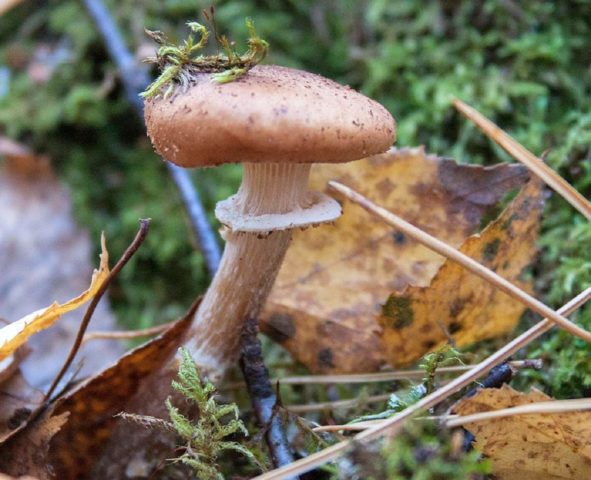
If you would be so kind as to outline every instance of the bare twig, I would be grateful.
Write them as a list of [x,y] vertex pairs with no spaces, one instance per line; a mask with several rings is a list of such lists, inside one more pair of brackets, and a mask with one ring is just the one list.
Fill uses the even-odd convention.
[[[146,69],[137,63],[127,48],[119,31],[112,17],[101,0],[84,0],[85,5],[101,35],[110,56],[118,68],[127,97],[143,125],[143,102],[139,95],[151,81]],[[187,171],[180,168],[170,162],[164,162],[178,190],[191,224],[192,229],[205,261],[209,275],[212,279],[217,269],[222,255],[214,232],[208,221],[199,193],[193,184]]]
[[266,442],[269,449],[274,467],[280,467],[292,463],[294,459],[290,449],[286,434],[286,426],[283,421],[283,417],[277,408],[277,398],[269,380],[268,371],[264,364],[261,343],[257,336],[258,328],[256,319],[248,318],[244,325],[241,337],[241,353],[240,364],[252,404],[260,426],[264,429]]
[[523,415],[555,413],[561,413],[591,410],[591,398],[585,398],[581,399],[557,400],[552,401],[539,402],[502,409],[461,416],[455,416],[446,421],[445,425],[451,428],[471,423],[484,421],[516,415]]
[[565,180],[539,158],[525,148],[515,140],[476,110],[458,99],[454,99],[453,103],[454,107],[470,120],[486,134],[490,138],[517,160],[522,163],[551,187],[588,219],[591,219],[591,203],[586,199]]
[[[480,384],[479,388],[497,388],[511,380],[513,371],[508,362],[504,362],[491,370],[486,378]],[[338,425],[327,425],[314,428],[313,431],[319,432],[320,431],[358,430],[364,430],[378,425],[385,420],[371,420],[369,421],[357,422],[352,424]],[[478,389],[474,389],[465,394],[466,397],[474,395]]]
[[[382,382],[386,382],[399,380],[418,379],[424,377],[425,371],[421,369],[411,369],[407,370],[396,370],[373,373],[345,374],[309,375],[281,377],[270,379],[271,384],[278,383],[282,385],[314,385],[337,384],[352,384]],[[526,368],[541,369],[543,365],[543,359],[526,359],[507,362],[510,366],[517,369],[522,368]],[[456,365],[458,366],[440,367],[434,372],[441,375],[446,374],[461,373],[475,367],[475,365]],[[235,382],[226,384],[221,387],[230,390],[244,387],[244,382]],[[96,332],[106,336],[111,334],[111,332]],[[87,334],[87,336],[92,335],[94,332]],[[115,335],[120,332],[112,332]]]
[[341,183],[330,181],[329,186],[366,210],[425,246],[459,264],[466,269],[490,283],[505,293],[519,301],[542,316],[549,319],[565,330],[591,344],[591,333],[573,323],[556,312],[543,303],[510,282],[466,255],[409,223],[385,209],[377,205],[362,195]]
[[115,265],[92,299],[86,311],[79,328],[73,345],[64,364],[52,383],[44,398],[44,402],[48,401],[59,383],[72,363],[82,343],[82,340],[96,307],[113,280],[128,262],[138,249],[143,242],[149,230],[150,223],[150,219],[140,219],[140,228],[135,238]]
[[317,411],[330,410],[340,408],[353,408],[362,405],[380,402],[390,399],[391,394],[380,394],[378,395],[370,396],[363,398],[357,398],[315,403],[307,404],[291,405],[285,406],[289,411],[295,413],[304,413]]
[[[550,320],[544,319],[488,357],[475,367],[434,392],[428,395],[403,411],[378,425],[356,435],[352,441],[370,441],[386,436],[390,437],[396,434],[407,420],[421,411],[435,406],[463,388],[479,378],[492,368],[501,363],[544,333],[551,329],[555,325]],[[333,460],[346,452],[351,444],[351,440],[345,440],[284,467],[260,475],[254,480],[278,480],[286,476],[304,473],[316,467]],[[560,314],[567,315],[577,310],[591,297],[591,286],[558,310]]]
[[89,332],[84,335],[82,343],[94,340],[109,339],[117,340],[128,339],[132,339],[159,334],[171,326],[174,322],[167,323],[144,329],[138,330],[112,331],[97,331]]
[[[467,415],[451,415],[429,416],[415,418],[415,420],[434,420],[441,421],[446,427],[451,428],[462,426],[471,423],[485,421],[517,415],[525,415],[555,413],[565,413],[591,410],[591,398],[560,400],[531,403],[519,406]],[[312,431],[317,432],[361,431],[384,424],[385,420],[370,420],[351,424],[335,425],[326,425],[313,428]]]

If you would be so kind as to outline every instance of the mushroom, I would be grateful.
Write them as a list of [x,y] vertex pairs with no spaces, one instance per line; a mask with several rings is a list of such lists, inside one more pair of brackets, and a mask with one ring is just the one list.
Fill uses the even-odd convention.
[[212,82],[210,73],[194,73],[187,88],[180,88],[170,97],[159,95],[145,101],[145,114],[148,133],[155,148],[163,158],[183,167],[206,167],[239,162],[245,164],[242,184],[235,195],[217,205],[215,214],[223,226],[222,235],[226,243],[220,266],[195,316],[186,345],[203,372],[212,376],[220,375],[238,359],[240,331],[245,319],[257,317],[271,289],[291,238],[291,231],[334,221],[340,216],[341,208],[335,200],[321,193],[309,191],[307,187],[309,172],[313,162],[347,162],[386,151],[395,140],[395,122],[383,106],[355,91],[318,75],[280,66],[255,66],[237,80],[223,84]]

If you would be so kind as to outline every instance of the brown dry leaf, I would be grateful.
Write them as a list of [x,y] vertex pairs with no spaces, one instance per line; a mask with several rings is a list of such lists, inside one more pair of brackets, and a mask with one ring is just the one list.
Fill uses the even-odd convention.
[[25,343],[31,335],[51,327],[60,317],[66,313],[76,309],[88,301],[93,298],[108,276],[109,272],[108,261],[108,254],[103,236],[101,240],[102,252],[100,256],[100,264],[98,269],[94,271],[89,288],[78,296],[64,303],[60,304],[56,302],[48,307],[38,310],[0,329],[0,361],[6,358],[10,355],[19,347]]
[[30,386],[18,369],[12,373],[9,379],[4,381],[0,385],[0,445],[13,435],[17,430],[25,425],[31,414],[42,402],[44,397],[42,392]]
[[[496,479],[545,480],[566,479],[586,480],[590,478],[591,468],[591,412],[570,412],[557,414],[536,414],[518,415],[471,423],[464,426],[476,437],[475,446],[491,459],[494,473]],[[472,397],[460,400],[453,408],[456,413],[464,415],[508,408],[531,403],[553,400],[536,389],[526,395],[505,385],[499,389],[482,389]]]
[[27,475],[18,477],[18,478],[10,476],[0,473],[0,480],[41,480],[37,478]]
[[[27,147],[0,136],[0,156],[5,157],[0,162],[0,273],[0,326],[4,325],[1,320],[13,321],[54,302],[64,303],[86,289],[93,270],[93,246],[89,235],[76,224],[72,211],[72,204],[68,190],[54,175],[48,159],[33,153]],[[30,352],[19,365],[30,384],[37,387],[47,386],[61,367],[77,332],[84,309],[79,309],[65,315],[50,328],[40,332],[27,340]],[[81,349],[79,358],[83,361],[81,375],[94,374],[119,357],[125,351],[118,342],[90,342]],[[110,310],[108,299],[104,297],[94,313],[91,326],[101,330],[112,330],[115,326],[115,319]]]
[[[442,264],[443,258],[369,215],[358,206],[345,201],[343,215],[333,227],[325,226],[302,232],[296,232],[262,317],[264,331],[284,346],[300,361],[313,371],[327,373],[373,371],[386,361],[379,335],[380,329],[377,319],[381,311],[381,305],[392,291],[400,291],[410,284],[426,286]],[[454,246],[458,246],[478,228],[483,215],[509,191],[524,184],[528,177],[527,170],[520,165],[499,165],[487,168],[457,164],[453,161],[425,154],[423,148],[397,150],[346,165],[324,165],[315,167],[312,176],[312,189],[325,191],[327,180],[335,179],[351,187],[421,228]],[[417,357],[426,352],[422,346]]]
[[182,319],[175,323],[160,336],[125,355],[112,367],[91,378],[56,402],[52,415],[69,414],[68,421],[52,440],[49,459],[56,473],[56,478],[63,480],[83,478],[126,478],[126,474],[143,462],[147,471],[171,452],[170,436],[162,435],[151,429],[125,421],[114,415],[124,412],[168,418],[164,402],[171,393],[171,380],[177,373],[176,351],[183,342],[183,336],[192,319],[199,302],[196,302]]
[[27,430],[30,434],[26,436],[16,436],[1,447],[0,454],[0,467],[4,472],[14,476],[31,475],[41,480],[50,480],[55,478],[52,474],[51,466],[47,462],[47,456],[51,440],[67,421],[68,413],[64,413],[60,415],[53,415],[45,414],[29,424]]
[[[399,366],[407,365],[417,360],[427,352],[447,342],[450,335],[459,346],[497,336],[512,330],[526,307],[484,280],[476,276],[456,263],[448,260],[440,269],[428,287],[409,287],[403,293],[391,295],[383,307],[379,321],[383,328],[382,337],[388,359],[391,364]],[[537,254],[535,246],[543,204],[543,185],[540,180],[532,178],[500,216],[480,233],[471,237],[460,247],[460,251],[478,261],[522,289],[531,291],[530,283],[524,278],[524,273]]]

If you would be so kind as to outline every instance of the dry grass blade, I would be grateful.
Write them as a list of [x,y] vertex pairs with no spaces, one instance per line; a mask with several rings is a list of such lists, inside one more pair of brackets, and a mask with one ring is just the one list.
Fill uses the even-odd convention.
[[555,413],[563,413],[587,410],[591,410],[591,398],[560,400],[534,403],[491,411],[477,413],[469,415],[457,416],[446,421],[445,425],[450,428],[472,423],[516,415],[540,414]]
[[[368,383],[420,378],[425,377],[425,371],[422,369],[412,369],[410,370],[402,370],[386,371],[377,373],[355,374],[312,375],[296,376],[286,377],[273,379],[271,383],[289,384],[293,385],[306,384],[334,384],[338,383],[343,384]],[[514,368],[531,368],[538,369],[542,368],[543,362],[540,358],[507,362]],[[435,374],[461,373],[475,367],[475,365],[456,365],[458,366],[441,367],[436,370]]]
[[385,209],[377,205],[362,195],[346,186],[337,182],[331,181],[329,186],[388,224],[396,228],[427,247],[459,264],[471,272],[489,282],[510,296],[521,302],[537,313],[551,320],[565,330],[591,344],[591,333],[576,325],[541,302],[502,277],[450,246],[407,222]]
[[294,413],[302,413],[332,409],[343,408],[352,408],[361,405],[385,401],[389,399],[391,395],[389,394],[382,394],[380,395],[371,396],[364,398],[357,398],[317,403],[297,405],[289,405],[284,408]]
[[118,340],[125,339],[133,339],[141,337],[156,335],[161,333],[171,326],[175,322],[171,322],[140,330],[116,331],[95,331],[86,333],[83,338],[82,343],[93,340],[99,340],[114,339]]
[[476,110],[458,99],[454,99],[453,103],[454,107],[458,110],[477,126],[490,138],[517,160],[522,163],[536,175],[542,179],[545,183],[551,187],[588,219],[591,219],[591,203],[586,199],[565,180],[542,161],[502,130]]
[[[473,368],[405,410],[376,426],[356,435],[352,440],[363,441],[374,440],[383,436],[393,436],[404,424],[404,422],[422,410],[435,406],[482,376],[492,368],[505,360],[553,327],[553,322],[546,319],[540,322],[497,351]],[[256,477],[256,480],[269,480],[280,479],[306,472],[318,466],[333,460],[344,453],[350,445],[351,440],[343,441],[282,468],[273,470]],[[577,310],[591,297],[591,286],[558,310],[560,314],[567,315]]]

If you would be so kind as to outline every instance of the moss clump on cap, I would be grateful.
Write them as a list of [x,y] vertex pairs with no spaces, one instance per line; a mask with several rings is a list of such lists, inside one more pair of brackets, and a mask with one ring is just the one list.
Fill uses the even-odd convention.
[[[169,43],[166,35],[159,31],[152,31],[146,30],[146,33],[160,45],[156,57],[147,60],[159,66],[161,73],[157,79],[140,95],[145,98],[151,98],[158,95],[165,86],[164,98],[170,97],[176,84],[184,89],[190,84],[192,75],[199,73],[212,73],[211,80],[218,83],[226,83],[237,79],[263,60],[268,52],[269,44],[257,35],[253,21],[247,18],[245,22],[249,33],[248,50],[242,55],[238,54],[233,43],[228,40],[226,36],[215,34],[217,42],[223,51],[214,55],[196,54],[208,45],[209,33],[206,27],[197,22],[186,22],[191,32],[200,36],[198,42],[192,34],[180,45]],[[211,18],[206,14],[206,18],[213,19],[213,13]]]

